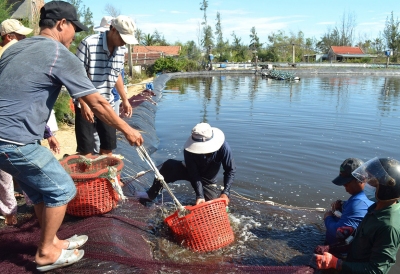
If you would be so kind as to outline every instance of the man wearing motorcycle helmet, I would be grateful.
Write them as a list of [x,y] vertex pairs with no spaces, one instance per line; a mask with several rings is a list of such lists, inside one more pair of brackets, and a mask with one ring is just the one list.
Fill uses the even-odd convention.
[[375,157],[364,164],[352,172],[352,175],[361,182],[365,182],[376,188],[376,196],[377,202],[371,206],[358,228],[347,257],[344,262],[326,251],[323,255],[315,255],[316,259],[317,269],[323,269],[334,268],[344,273],[388,273],[392,265],[395,265],[397,251],[400,245],[400,204],[398,200],[400,197],[400,162],[394,159],[388,158],[379,158]]

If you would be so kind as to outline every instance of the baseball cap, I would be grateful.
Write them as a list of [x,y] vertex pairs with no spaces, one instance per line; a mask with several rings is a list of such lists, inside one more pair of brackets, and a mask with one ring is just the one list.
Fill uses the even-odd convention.
[[363,161],[357,158],[347,158],[340,166],[340,174],[331,182],[335,184],[335,185],[342,186],[348,183],[354,179],[356,178],[352,175],[352,172],[362,165]]
[[23,26],[21,22],[15,19],[8,19],[6,20],[5,20],[1,23],[0,28],[1,36],[11,33],[16,33],[22,35],[27,35],[29,34],[34,30]]
[[126,44],[139,44],[138,41],[135,36],[136,27],[133,21],[130,17],[122,15],[119,16],[112,20],[111,25],[118,31],[121,36],[121,37]]
[[57,20],[66,19],[67,21],[71,21],[76,27],[76,32],[85,31],[89,29],[79,21],[76,9],[72,4],[62,1],[52,1],[47,3],[41,8],[40,13],[40,19],[53,19]]

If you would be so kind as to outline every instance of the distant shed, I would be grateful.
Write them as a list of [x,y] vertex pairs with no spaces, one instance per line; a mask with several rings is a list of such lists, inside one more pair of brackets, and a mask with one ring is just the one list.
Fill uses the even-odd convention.
[[328,60],[333,61],[346,61],[346,59],[365,58],[371,58],[376,57],[375,55],[365,54],[361,48],[360,47],[342,46],[331,46],[331,48],[328,53]]
[[[170,56],[174,57],[178,57],[180,52],[181,48],[180,46],[136,46],[136,45],[132,47],[132,64],[135,65],[149,65],[154,64],[154,62],[158,59],[162,57]],[[128,58],[127,55],[126,58]]]

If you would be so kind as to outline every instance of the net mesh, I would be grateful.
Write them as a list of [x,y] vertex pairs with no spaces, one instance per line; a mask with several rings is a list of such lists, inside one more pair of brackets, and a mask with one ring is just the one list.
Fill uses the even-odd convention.
[[[237,259],[234,253],[241,253],[240,247],[246,239],[238,234],[243,233],[234,227],[235,241],[231,246],[201,256],[197,253],[180,246],[174,240],[171,233],[163,222],[164,218],[172,214],[175,210],[170,199],[166,198],[163,205],[148,205],[144,206],[136,199],[132,197],[137,189],[143,189],[151,185],[154,175],[145,162],[141,161],[135,150],[125,141],[123,135],[118,133],[118,148],[116,152],[124,156],[124,167],[121,173],[121,179],[124,183],[123,192],[129,198],[108,213],[98,216],[83,218],[66,215],[64,221],[57,234],[60,239],[64,239],[76,234],[84,234],[89,236],[89,241],[84,245],[85,255],[83,259],[69,267],[53,270],[52,273],[229,273],[314,273],[313,268],[305,265],[292,266],[297,262],[287,263],[283,262],[278,266],[272,264],[277,262],[278,255],[285,252],[284,248],[271,250],[266,245],[257,247],[263,259],[249,262]],[[0,267],[3,273],[27,273],[36,271],[36,266],[34,258],[40,233],[40,229],[36,218],[32,217],[17,227],[7,227],[0,230]],[[160,75],[154,83],[155,95],[151,100],[146,99],[146,95],[141,95],[139,104],[135,107],[133,116],[127,122],[141,131],[144,138],[147,151],[151,153],[157,149],[158,141],[154,126],[156,103],[160,97],[165,84],[171,77],[167,75]],[[269,232],[268,238],[276,236],[277,240],[288,237],[290,230],[286,233],[280,232]],[[300,240],[297,245],[312,252],[312,247],[316,245],[312,240],[307,244]],[[268,237],[259,232],[257,237]],[[247,201],[242,208],[249,208]],[[268,255],[276,259],[268,261]],[[316,234],[312,235],[314,242],[317,238]],[[305,233],[311,233],[307,230],[301,231]],[[305,264],[309,261],[300,260]],[[176,251],[170,253],[171,248]],[[184,194],[180,199],[185,199]]]
[[[54,270],[53,273],[102,273],[116,271],[120,273],[158,273],[163,270],[167,273],[197,273],[205,271],[213,273],[255,273],[262,271],[268,271],[268,273],[313,273],[312,269],[306,266],[255,266],[232,264],[226,262],[214,263],[190,263],[190,264],[156,260],[152,257],[152,239],[155,235],[146,220],[154,214],[154,210],[142,206],[134,201],[128,201],[122,207],[100,217],[93,217],[82,219],[73,219],[69,216],[63,224],[58,234],[60,238],[66,238],[76,234],[87,234],[90,240],[84,245],[85,258],[67,268]],[[0,249],[0,255],[2,259],[0,266],[4,273],[19,273],[34,272],[36,267],[33,261],[36,250],[37,240],[40,236],[39,226],[35,219],[31,219],[19,228],[7,228],[2,231],[0,238],[2,245],[8,247]]]
[[[111,213],[87,218],[79,218],[67,216],[58,233],[59,238],[67,238],[75,234],[85,234],[89,236],[89,241],[84,245],[85,256],[82,260],[66,268],[56,269],[53,273],[104,273],[109,271],[113,273],[200,273],[206,272],[215,273],[254,273],[262,272],[275,273],[313,273],[313,269],[307,266],[260,266],[242,265],[222,260],[218,262],[213,261],[208,263],[202,262],[179,263],[173,260],[160,260],[153,257],[154,238],[159,237],[155,232],[153,227],[149,224],[148,219],[157,219],[157,210],[153,207],[145,207],[133,199],[129,199]],[[36,267],[33,261],[40,233],[39,226],[36,219],[32,218],[19,227],[10,227],[2,230],[0,236],[1,245],[8,248],[0,249],[1,260],[0,265],[3,273],[19,273],[34,272]]]

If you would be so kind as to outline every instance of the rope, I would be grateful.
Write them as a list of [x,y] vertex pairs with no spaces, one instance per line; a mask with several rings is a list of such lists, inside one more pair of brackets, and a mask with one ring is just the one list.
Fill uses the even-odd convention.
[[131,173],[125,172],[126,173],[129,175],[131,176],[127,176],[121,177],[121,181],[123,179],[136,179],[151,171],[153,171],[152,169],[148,169],[150,170],[141,171],[133,175],[129,174]]
[[171,196],[176,204],[177,204],[179,212],[180,211],[186,211],[186,210],[178,200],[173,193],[165,181],[163,177],[156,166],[143,146],[137,146],[136,149],[139,155],[142,160],[147,162],[151,168],[155,173],[155,175],[156,179],[160,181],[163,186],[168,192]]
[[[136,179],[149,171],[153,170],[157,179],[161,182],[163,186],[169,193],[178,206],[179,211],[186,210],[177,199],[168,186],[164,180],[163,176],[159,172],[157,168],[151,159],[146,150],[143,146],[135,148],[139,155],[142,160],[148,163],[151,169],[139,172],[133,176],[123,177],[126,178],[131,178]],[[302,210],[315,211],[324,212],[327,210],[324,208],[299,207],[276,203],[276,202],[268,200],[263,201],[259,200],[255,200],[244,196],[237,192],[233,190],[231,190],[233,196],[245,200],[257,203],[263,204],[267,204],[284,208]],[[125,158],[124,160],[132,162]]]
[[299,207],[287,205],[280,204],[272,201],[266,200],[267,201],[254,200],[246,197],[242,195],[235,191],[232,190],[230,191],[236,193],[236,195],[231,195],[245,200],[246,200],[262,204],[268,204],[273,206],[277,206],[285,208],[301,210],[318,211],[323,212],[327,210],[324,208],[317,208],[303,207]]

